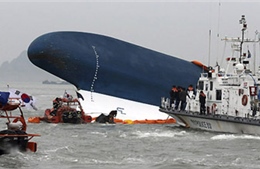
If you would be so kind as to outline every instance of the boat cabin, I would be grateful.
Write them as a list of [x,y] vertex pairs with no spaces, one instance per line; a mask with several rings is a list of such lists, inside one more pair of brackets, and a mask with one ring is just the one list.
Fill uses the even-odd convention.
[[206,106],[208,114],[217,114],[235,116],[241,117],[254,116],[259,112],[259,104],[258,87],[259,85],[258,76],[253,75],[244,65],[240,64],[236,64],[234,67],[234,72],[231,74],[226,74],[224,70],[219,71],[219,67],[216,67],[216,69],[212,69],[207,73],[202,73],[197,84],[197,94],[195,98],[191,104],[190,111],[200,112],[199,93],[202,90],[206,95]]

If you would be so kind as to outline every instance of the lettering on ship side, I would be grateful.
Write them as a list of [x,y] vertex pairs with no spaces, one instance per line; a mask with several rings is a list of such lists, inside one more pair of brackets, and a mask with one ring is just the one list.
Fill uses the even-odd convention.
[[212,129],[212,127],[211,123],[208,122],[195,120],[191,119],[190,121],[194,124],[193,125],[197,126],[201,128]]

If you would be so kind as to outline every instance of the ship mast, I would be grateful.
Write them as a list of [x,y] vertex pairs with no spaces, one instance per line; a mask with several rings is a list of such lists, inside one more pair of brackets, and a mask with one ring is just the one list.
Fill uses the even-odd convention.
[[246,19],[245,20],[245,15],[242,15],[242,17],[239,21],[240,24],[242,24],[242,39],[240,45],[240,55],[239,62],[241,63],[243,53],[242,52],[242,47],[244,40],[244,33],[247,28]]

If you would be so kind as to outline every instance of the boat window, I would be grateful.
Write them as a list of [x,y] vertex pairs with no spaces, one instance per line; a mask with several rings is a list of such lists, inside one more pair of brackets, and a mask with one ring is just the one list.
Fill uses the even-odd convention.
[[214,82],[210,81],[210,91],[214,90],[213,89],[213,83]]
[[198,84],[198,90],[203,90],[204,83],[202,82],[204,81],[199,81]]
[[222,91],[220,90],[216,90],[216,100],[221,100],[222,95]]
[[239,89],[239,96],[244,94],[244,90],[243,89]]
[[212,73],[210,71],[208,74],[208,78],[212,78]]
[[208,91],[208,84],[205,84],[205,90]]

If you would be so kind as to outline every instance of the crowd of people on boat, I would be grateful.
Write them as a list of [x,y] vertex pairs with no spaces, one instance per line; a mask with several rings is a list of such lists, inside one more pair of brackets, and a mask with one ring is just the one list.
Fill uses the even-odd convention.
[[[175,110],[186,111],[184,110],[190,111],[191,101],[195,99],[195,91],[193,87],[193,85],[189,85],[187,89],[187,91],[184,87],[173,85],[171,90],[170,91],[170,103],[171,109]],[[205,107],[206,99],[206,95],[202,92],[204,91],[200,91],[199,99],[200,105],[200,114],[205,114],[206,110],[206,105]]]
[[188,89],[187,87],[187,91],[184,87],[178,86],[173,85],[171,90],[170,93],[170,104],[172,108],[176,110],[180,110],[184,111],[186,109],[187,105],[188,102],[189,104],[189,99],[194,99],[195,97],[195,92],[193,86],[191,85],[189,85]]

